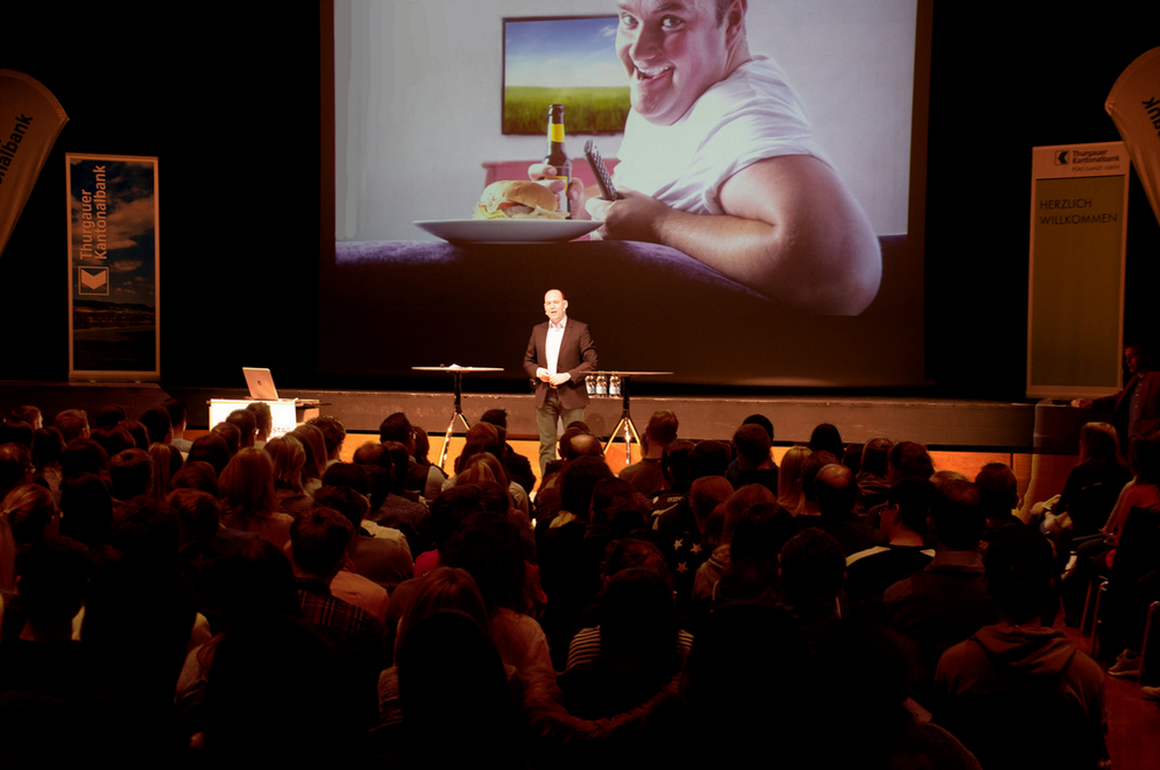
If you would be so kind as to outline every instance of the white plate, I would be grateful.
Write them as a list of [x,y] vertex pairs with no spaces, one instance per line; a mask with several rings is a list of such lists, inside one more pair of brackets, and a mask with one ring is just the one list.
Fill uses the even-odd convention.
[[427,232],[453,243],[523,243],[568,241],[584,235],[600,227],[604,222],[593,220],[543,220],[521,219],[484,220],[470,219],[449,219],[445,220],[415,220],[414,224]]

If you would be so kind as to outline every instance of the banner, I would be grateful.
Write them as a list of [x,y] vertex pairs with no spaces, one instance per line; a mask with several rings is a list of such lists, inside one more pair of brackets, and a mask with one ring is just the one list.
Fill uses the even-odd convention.
[[0,173],[0,256],[4,250],[51,150],[69,117],[49,90],[36,80],[22,73],[7,69],[0,69]]
[[1120,389],[1125,250],[1129,162],[1123,142],[1033,148],[1028,326],[1027,396],[1031,398],[1103,396]]
[[1118,129],[1142,183],[1156,218],[1160,222],[1160,47],[1150,50],[1133,61],[1117,79],[1105,103],[1105,108]]
[[157,158],[66,154],[69,225],[69,379],[154,380],[160,379],[158,309],[159,269]]

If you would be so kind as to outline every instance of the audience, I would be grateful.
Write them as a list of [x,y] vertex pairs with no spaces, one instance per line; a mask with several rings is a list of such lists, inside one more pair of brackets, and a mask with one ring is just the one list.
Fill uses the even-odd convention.
[[970,638],[948,649],[939,659],[936,675],[937,698],[932,709],[938,722],[957,736],[985,768],[1039,766],[1096,768],[1107,756],[1104,740],[1107,716],[1104,699],[1104,673],[1098,664],[1068,641],[1062,632],[1042,625],[1041,614],[1052,597],[1053,559],[1049,543],[1032,529],[1020,526],[994,531],[987,550],[986,585],[998,611],[998,623],[981,627]]
[[813,486],[818,505],[820,522],[814,522],[807,518],[799,519],[801,523],[810,526],[818,526],[832,536],[840,545],[846,556],[883,543],[883,538],[879,532],[863,523],[855,511],[857,500],[857,488],[853,473],[846,465],[830,464],[821,468],[814,479]]
[[846,595],[852,605],[869,604],[871,613],[877,612],[883,593],[892,585],[923,569],[929,564],[935,553],[926,543],[928,530],[927,521],[935,486],[927,480],[915,477],[906,477],[890,487],[886,495],[880,525],[885,542],[848,555],[846,559]]
[[272,428],[272,417],[270,408],[268,403],[261,401],[256,401],[246,406],[246,410],[250,412],[254,418],[256,428],[255,447],[262,448],[269,439]]
[[310,495],[323,484],[322,479],[327,467],[328,456],[326,451],[325,440],[321,430],[311,424],[301,424],[288,434],[301,442],[306,455],[303,477],[303,487],[306,494]]
[[[492,409],[470,432],[451,479],[426,460],[426,434],[399,411],[382,420],[379,435],[342,462],[346,428],[334,417],[316,418],[275,439],[261,409],[240,410],[190,443],[184,406],[171,399],[130,419],[120,406],[85,411],[61,410],[46,429],[36,407],[19,406],[0,425],[0,706],[11,721],[16,696],[56,699],[64,713],[26,708],[24,718],[46,720],[131,764],[341,763],[478,762],[484,750],[517,767],[577,767],[718,762],[724,750],[774,750],[779,765],[977,768],[958,738],[991,770],[997,744],[1026,767],[1061,747],[1085,761],[1103,759],[1103,672],[1042,620],[1062,568],[1045,537],[1019,519],[1016,477],[1008,465],[989,463],[971,480],[934,465],[925,446],[879,437],[847,446],[829,423],[773,463],[773,425],[763,415],[748,416],[729,438],[678,439],[676,414],[658,410],[645,430],[644,457],[614,478],[599,438],[584,424],[567,426],[554,472],[532,496],[527,462],[508,443],[505,411]],[[1135,480],[1116,507],[1092,559],[1135,558],[1136,532],[1157,500],[1160,437],[1143,436],[1133,449]],[[1080,512],[1086,477],[1114,485],[1125,478],[1106,430],[1085,426],[1080,461],[1055,511]],[[1137,628],[1112,616],[1124,645],[1123,669],[1139,654]],[[915,717],[925,706],[948,731]],[[1015,734],[995,726],[996,714],[1018,726]]]
[[239,448],[253,448],[257,435],[257,422],[253,413],[245,409],[237,409],[230,412],[225,421],[238,428],[239,438]]
[[187,409],[178,399],[168,398],[162,405],[169,415],[171,430],[171,444],[184,454],[188,455],[192,443],[183,436],[187,426]]
[[914,644],[918,651],[923,671],[928,680],[932,679],[940,656],[950,647],[966,639],[983,626],[996,622],[997,616],[987,591],[980,542],[987,522],[978,487],[969,481],[952,480],[936,487],[931,503],[929,519],[930,537],[936,554],[928,566],[887,589],[883,597],[883,615],[887,625]]
[[345,705],[363,726],[368,728],[377,722],[376,683],[381,666],[384,631],[382,623],[367,611],[332,594],[330,584],[342,569],[354,534],[350,520],[334,509],[317,507],[293,520],[290,530],[290,551],[303,620],[321,634],[338,660],[342,691]]
[[859,467],[856,477],[859,495],[858,506],[860,512],[865,512],[883,501],[891,485],[887,479],[888,471],[889,454],[894,444],[886,437],[874,437],[863,444]]
[[307,423],[317,428],[322,432],[327,456],[326,465],[328,466],[339,461],[346,434],[345,428],[341,422],[334,417],[322,416],[310,419]]
[[665,478],[661,465],[665,449],[676,440],[679,423],[676,415],[671,410],[661,410],[654,413],[647,424],[641,448],[643,455],[638,462],[626,467],[619,473],[619,477],[631,483],[636,490],[651,499],[665,488]]
[[273,464],[274,485],[280,511],[295,517],[312,506],[312,497],[305,492],[303,484],[306,453],[301,442],[291,434],[268,440],[262,449],[270,456]]
[[273,466],[269,455],[263,450],[250,447],[239,451],[221,473],[219,481],[223,512],[222,523],[227,527],[253,533],[279,547],[284,546],[289,539],[291,525],[295,520],[292,516],[278,511],[278,500],[274,485]]
[[[535,484],[535,476],[529,459],[522,455],[518,454],[506,440],[507,422],[507,412],[503,409],[492,409],[485,412],[480,419],[481,423],[491,424],[503,432],[504,445],[502,458],[509,477],[514,482],[518,484],[526,492],[530,492]],[[426,451],[420,452],[419,445],[421,440],[426,440],[426,433],[421,429],[416,427],[416,461],[421,464],[431,466],[426,460]]]
[[173,429],[172,418],[169,410],[162,406],[155,406],[147,409],[143,412],[139,420],[146,429],[150,445],[157,443],[166,444],[171,444],[173,440]]
[[805,499],[802,474],[805,461],[812,453],[809,448],[801,446],[793,446],[783,456],[779,472],[779,481],[777,495],[779,505],[793,516],[797,516],[805,513]]
[[771,435],[763,426],[752,423],[748,423],[741,426],[733,435],[733,445],[737,453],[735,474],[728,478],[737,489],[747,484],[756,483],[763,485],[776,495],[779,489],[778,467],[773,461]]

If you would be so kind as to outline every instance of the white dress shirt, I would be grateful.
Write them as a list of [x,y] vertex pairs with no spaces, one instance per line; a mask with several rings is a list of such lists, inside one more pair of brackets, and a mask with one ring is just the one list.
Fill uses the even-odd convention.
[[547,368],[549,374],[554,374],[558,373],[558,362],[560,349],[567,320],[567,315],[561,317],[559,323],[555,324],[549,321],[546,339],[546,346]]

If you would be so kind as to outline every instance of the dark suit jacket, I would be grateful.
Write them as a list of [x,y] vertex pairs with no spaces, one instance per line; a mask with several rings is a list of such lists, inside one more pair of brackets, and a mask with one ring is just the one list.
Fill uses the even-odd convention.
[[1131,427],[1129,424],[1130,396],[1133,386],[1140,389],[1140,407],[1138,433],[1160,428],[1160,372],[1138,372],[1126,383],[1124,388],[1117,394],[1093,400],[1092,405],[1095,409],[1113,412],[1112,424],[1116,427],[1121,444],[1121,449],[1126,455],[1129,450],[1128,439]]
[[[568,316],[558,358],[557,372],[568,372],[571,380],[557,387],[561,403],[567,410],[587,406],[588,398],[585,380],[586,373],[598,370],[597,355],[592,336],[587,325]],[[546,340],[549,323],[545,321],[533,328],[525,356],[524,367],[529,376],[536,381],[536,406],[541,408],[551,385],[536,378],[536,368],[547,367]]]

